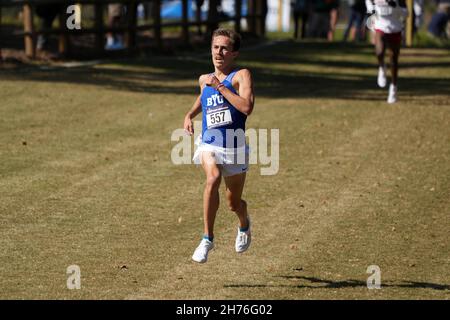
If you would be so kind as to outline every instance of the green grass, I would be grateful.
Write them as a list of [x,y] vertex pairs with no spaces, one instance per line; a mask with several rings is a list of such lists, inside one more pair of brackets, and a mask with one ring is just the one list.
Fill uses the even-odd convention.
[[[402,50],[398,103],[390,106],[385,102],[387,91],[376,87],[376,67],[372,48],[366,46],[300,42],[285,42],[272,46],[243,51],[239,62],[253,71],[257,106],[248,121],[248,128],[280,129],[280,172],[273,176],[260,176],[258,164],[251,167],[244,192],[253,220],[253,243],[249,251],[239,256],[233,250],[237,220],[222,202],[216,222],[216,248],[205,265],[196,265],[190,258],[201,237],[203,174],[197,166],[174,166],[170,160],[172,130],[182,126],[183,117],[198,93],[198,75],[211,71],[209,60],[194,56],[181,59],[160,57],[106,62],[93,67],[41,69],[38,65],[6,68],[0,73],[0,234],[0,299],[55,299],[409,299],[450,299],[449,189],[450,184],[450,54],[446,49],[406,49]],[[81,290],[67,290],[66,268],[73,263],[81,267]],[[382,290],[368,290],[366,268],[373,264],[381,266]]]

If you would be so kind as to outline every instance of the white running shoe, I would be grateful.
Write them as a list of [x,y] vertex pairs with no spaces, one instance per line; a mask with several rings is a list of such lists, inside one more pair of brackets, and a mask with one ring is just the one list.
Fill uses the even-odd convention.
[[192,259],[196,262],[201,263],[205,263],[207,260],[209,251],[213,249],[214,247],[214,243],[206,239],[202,239],[202,240],[199,245],[194,252]]
[[389,93],[387,101],[390,104],[396,103],[397,101],[397,86],[394,86],[392,83],[389,88]]
[[384,66],[380,66],[379,69],[378,73],[378,77],[377,82],[379,87],[384,88],[386,85],[387,81],[386,74],[386,70]]
[[247,215],[248,222],[249,226],[248,230],[244,232],[241,232],[239,226],[238,229],[235,245],[235,248],[236,252],[241,253],[245,251],[249,248],[251,241],[251,224],[249,215]]

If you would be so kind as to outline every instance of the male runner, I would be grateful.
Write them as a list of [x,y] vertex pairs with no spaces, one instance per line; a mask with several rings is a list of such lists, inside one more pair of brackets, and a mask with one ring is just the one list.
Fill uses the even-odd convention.
[[211,50],[214,73],[202,75],[198,78],[201,92],[190,111],[185,115],[184,128],[190,136],[194,133],[192,120],[197,114],[202,113],[202,128],[201,141],[194,156],[194,162],[200,162],[206,175],[206,182],[203,197],[204,236],[192,257],[195,262],[203,263],[207,261],[208,253],[214,246],[214,223],[219,204],[219,187],[223,175],[225,183],[227,203],[231,211],[235,212],[239,219],[239,225],[235,245],[236,252],[240,253],[247,250],[251,241],[250,220],[248,215],[246,202],[241,198],[248,169],[248,149],[245,142],[245,124],[247,116],[251,114],[254,104],[254,98],[252,77],[249,69],[239,69],[235,67],[235,59],[238,57],[241,39],[239,34],[231,30],[223,29],[218,29],[213,32]]
[[367,12],[372,15],[369,21],[373,22],[372,28],[375,30],[375,49],[378,61],[379,67],[377,83],[380,87],[384,88],[387,82],[386,75],[386,69],[384,60],[386,47],[390,48],[392,53],[391,60],[391,83],[389,87],[389,91],[387,103],[395,103],[397,100],[397,89],[398,67],[398,63],[402,38],[402,32],[404,25],[404,20],[408,15],[405,0],[366,0]]

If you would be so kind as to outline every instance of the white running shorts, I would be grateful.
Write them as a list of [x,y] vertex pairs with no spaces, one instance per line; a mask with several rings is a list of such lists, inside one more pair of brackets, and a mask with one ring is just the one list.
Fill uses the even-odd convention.
[[199,135],[195,142],[197,148],[194,154],[193,159],[194,164],[201,164],[201,153],[205,151],[213,153],[215,158],[216,162],[222,170],[221,171],[223,176],[227,177],[243,173],[248,171],[249,167],[249,148],[247,144],[242,148],[232,149],[215,146],[201,142],[201,136]]

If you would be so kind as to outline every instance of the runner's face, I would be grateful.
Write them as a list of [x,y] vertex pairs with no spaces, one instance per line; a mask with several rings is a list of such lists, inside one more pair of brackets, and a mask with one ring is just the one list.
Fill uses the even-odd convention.
[[233,63],[235,58],[237,57],[238,53],[237,51],[232,51],[231,39],[225,36],[217,36],[213,38],[211,50],[212,52],[212,57],[213,63],[216,68],[221,69],[225,68],[229,66]]

